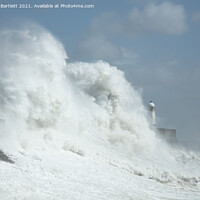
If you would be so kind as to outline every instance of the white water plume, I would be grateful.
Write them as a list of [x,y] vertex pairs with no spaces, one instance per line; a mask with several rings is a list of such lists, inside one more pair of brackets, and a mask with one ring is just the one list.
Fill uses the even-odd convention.
[[[113,165],[119,165],[119,161],[126,170],[132,171],[136,174],[144,175],[151,178],[162,180],[164,176],[167,181],[173,178],[179,169],[176,160],[180,161],[180,157],[171,155],[172,152],[179,155],[178,151],[173,150],[168,147],[163,142],[156,138],[154,133],[150,128],[145,107],[143,106],[141,96],[126,80],[123,72],[105,62],[101,61],[94,63],[84,63],[80,62],[70,63],[66,62],[67,55],[63,47],[49,32],[38,26],[33,25],[20,30],[4,30],[0,32],[0,115],[4,122],[0,123],[0,148],[7,151],[68,150],[76,153],[80,155],[86,155],[94,157],[98,156],[108,161]],[[123,158],[124,154],[129,157],[129,161]],[[158,168],[162,165],[162,169]],[[174,171],[172,174],[170,170]]]
[[[6,30],[1,32],[1,69],[0,80],[1,94],[0,98],[1,104],[1,116],[5,121],[7,132],[3,134],[14,135],[18,141],[20,146],[24,148],[29,145],[33,148],[45,147],[46,143],[56,142],[56,148],[62,148],[65,140],[77,135],[86,139],[92,138],[115,144],[129,146],[130,149],[137,149],[141,146],[148,147],[152,142],[154,137],[146,118],[146,113],[139,95],[124,78],[124,74],[116,68],[111,66],[107,63],[100,61],[96,63],[78,63],[66,64],[66,60],[67,56],[61,44],[54,39],[52,35],[43,29],[36,26],[32,26],[21,30]],[[37,136],[39,141],[33,143]],[[41,143],[38,146],[37,142]]]

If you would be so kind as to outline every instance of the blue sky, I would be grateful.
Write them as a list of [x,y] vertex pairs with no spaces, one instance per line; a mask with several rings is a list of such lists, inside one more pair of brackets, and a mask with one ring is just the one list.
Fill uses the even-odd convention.
[[0,28],[18,26],[19,23],[35,22],[43,26],[49,30],[62,42],[65,47],[69,57],[69,61],[84,61],[91,62],[101,59],[106,61],[124,71],[127,78],[135,88],[142,90],[143,101],[147,105],[149,100],[155,101],[159,127],[176,128],[177,132],[178,140],[186,144],[200,149],[200,50],[200,0],[173,0],[169,1],[157,0],[49,0],[0,0],[0,4],[17,3],[41,3],[90,4],[94,4],[95,8],[89,9],[0,9]]

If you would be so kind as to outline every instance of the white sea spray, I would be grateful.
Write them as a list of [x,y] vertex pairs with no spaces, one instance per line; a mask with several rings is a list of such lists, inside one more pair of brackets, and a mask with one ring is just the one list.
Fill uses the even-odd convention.
[[[199,156],[179,149],[173,149],[156,137],[154,132],[150,127],[146,111],[140,95],[125,78],[124,73],[108,63],[102,61],[98,61],[94,63],[87,63],[79,62],[69,63],[66,61],[67,55],[61,43],[54,38],[49,32],[36,25],[32,25],[19,30],[4,30],[0,32],[0,115],[3,121],[0,126],[0,147],[3,151],[14,153],[14,152],[57,151],[70,151],[76,154],[105,162],[140,176],[144,176],[151,179],[164,183],[174,182],[190,182],[193,184],[199,184]],[[187,165],[189,161],[192,165]]]

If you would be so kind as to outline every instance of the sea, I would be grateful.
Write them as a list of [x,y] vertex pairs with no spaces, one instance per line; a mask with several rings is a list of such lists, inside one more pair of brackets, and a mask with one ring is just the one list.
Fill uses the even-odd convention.
[[13,163],[0,160],[0,199],[5,200],[110,200],[200,200],[200,153],[191,150],[185,149],[179,145],[170,145],[157,136],[151,124],[147,110],[143,103],[141,94],[131,83],[126,80],[124,72],[104,61],[89,62],[69,62],[67,54],[63,44],[46,29],[36,24],[30,24],[19,28],[0,29],[0,149]]

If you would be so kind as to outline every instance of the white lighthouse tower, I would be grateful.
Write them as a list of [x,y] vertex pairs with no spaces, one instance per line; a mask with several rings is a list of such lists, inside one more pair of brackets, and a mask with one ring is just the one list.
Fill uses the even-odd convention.
[[155,127],[156,126],[156,122],[155,113],[155,105],[151,100],[149,104],[149,109],[152,121],[152,123]]
[[156,125],[155,109],[155,105],[151,100],[148,106],[148,108],[150,115],[152,124],[154,129],[156,133],[159,137],[164,139],[166,141],[171,144],[173,144],[177,143],[176,134],[176,129],[161,128],[157,128]]

